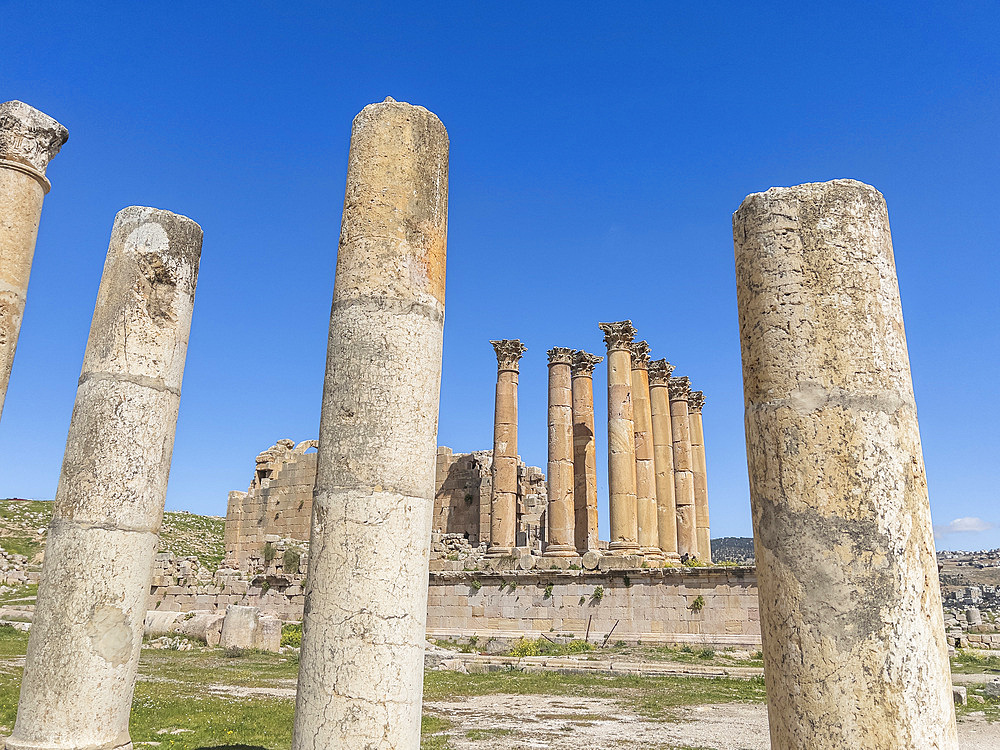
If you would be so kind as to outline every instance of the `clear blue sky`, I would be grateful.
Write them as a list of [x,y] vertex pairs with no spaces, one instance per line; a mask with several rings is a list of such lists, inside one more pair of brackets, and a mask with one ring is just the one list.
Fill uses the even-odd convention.
[[[1000,9],[996,3],[467,3],[33,3],[0,1],[4,47],[0,62],[0,100],[23,99],[66,124],[71,138],[48,170],[54,188],[46,199],[21,338],[0,431],[0,496],[53,497],[80,367],[113,217],[126,204],[151,205],[189,215],[204,227],[205,240],[167,507],[224,515],[228,490],[247,488],[256,454],[280,438],[315,438],[351,120],[363,106],[388,96],[426,106],[442,118],[451,140],[447,315],[439,442],[460,452],[491,447],[495,361],[489,338],[521,337],[529,348],[522,363],[520,444],[528,463],[545,466],[546,348],[557,345],[603,351],[597,321],[632,318],[642,337],[708,394],[705,415],[713,536],[750,534],[730,215],[746,194],[775,186],[848,177],[874,184],[888,199],[935,524],[999,525],[1000,460],[998,199],[1000,195]],[[1000,546],[1000,528],[942,536],[944,548]],[[595,379],[598,425],[605,419],[605,373]],[[606,492],[606,441],[598,429],[601,489]]]

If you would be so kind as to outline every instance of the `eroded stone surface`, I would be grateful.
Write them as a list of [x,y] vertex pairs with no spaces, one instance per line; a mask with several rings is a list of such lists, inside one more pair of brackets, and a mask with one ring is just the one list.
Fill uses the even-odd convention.
[[389,99],[365,108],[353,123],[341,237],[338,255],[321,420],[302,646],[292,746],[296,750],[416,748],[419,744],[422,669],[430,534],[434,500],[436,439],[443,334],[448,165],[448,136],[439,119],[425,109]]
[[129,744],[128,720],[168,476],[202,240],[201,228],[190,219],[158,209],[132,207],[121,210],[115,220],[78,388],[48,539],[13,736],[7,742],[8,750],[50,749],[100,750]]
[[748,456],[771,737],[773,747],[894,749],[898,748],[957,748],[952,693],[925,476],[886,206],[878,190],[853,180],[838,180],[770,190],[749,196],[734,215],[733,224],[744,378]]
[[548,536],[545,556],[576,556],[574,492],[572,385],[571,364],[574,350],[564,347],[554,347],[548,351],[549,366],[548,403]]

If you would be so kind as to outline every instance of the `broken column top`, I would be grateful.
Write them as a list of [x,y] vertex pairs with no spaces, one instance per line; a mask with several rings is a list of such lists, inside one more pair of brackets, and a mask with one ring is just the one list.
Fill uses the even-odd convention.
[[748,194],[734,214],[734,218],[750,206],[763,200],[767,202],[778,200],[799,200],[810,201],[819,199],[830,200],[855,198],[859,193],[868,193],[877,200],[884,202],[884,196],[875,187],[854,179],[836,179],[824,182],[804,183],[796,186],[780,187],[771,187],[766,191]]
[[614,350],[628,350],[631,343],[636,335],[636,330],[629,319],[623,321],[604,323],[599,323],[598,326],[604,333],[605,342],[609,351]]
[[448,143],[448,136],[447,131],[440,119],[434,113],[422,106],[396,100],[388,95],[383,101],[368,104],[354,117],[353,127],[366,120],[377,118],[382,113],[390,110],[401,111],[410,110],[422,117],[426,117],[434,131]]
[[591,376],[596,365],[603,361],[604,357],[591,354],[582,350],[574,350],[571,366],[573,376]]
[[550,365],[555,364],[572,364],[572,361],[575,350],[565,347],[553,347],[547,351],[548,360]]
[[511,340],[491,340],[490,342],[495,350],[498,362],[498,368],[501,370],[509,370],[518,371],[519,367],[519,361],[526,350],[526,346],[518,339]]
[[37,176],[43,179],[48,164],[68,139],[68,130],[54,119],[38,110],[20,101],[15,100],[0,103],[0,160],[13,162],[30,167]]
[[650,385],[667,385],[675,368],[676,367],[664,359],[659,359],[649,362],[649,379]]
[[631,355],[631,365],[632,369],[648,369],[650,362],[650,348],[647,342],[643,341],[635,341],[631,343],[629,347]]

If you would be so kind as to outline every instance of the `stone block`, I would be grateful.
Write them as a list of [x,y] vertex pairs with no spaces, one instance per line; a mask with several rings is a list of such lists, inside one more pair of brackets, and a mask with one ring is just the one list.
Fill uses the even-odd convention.
[[228,605],[220,637],[220,645],[224,648],[255,649],[255,641],[260,619],[260,609],[252,606]]

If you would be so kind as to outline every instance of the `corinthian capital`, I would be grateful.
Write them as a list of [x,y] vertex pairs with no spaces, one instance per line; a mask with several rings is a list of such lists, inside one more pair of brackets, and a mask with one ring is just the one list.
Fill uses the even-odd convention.
[[16,100],[0,103],[0,160],[18,165],[23,169],[47,184],[44,177],[48,163],[59,151],[68,138],[68,130],[51,117],[24,103]]
[[669,394],[670,401],[679,400],[687,400],[690,392],[690,382],[688,377],[671,377],[668,382]]
[[604,333],[605,342],[609,352],[615,350],[628,350],[629,346],[632,342],[636,334],[636,330],[633,326],[630,320],[607,323],[598,323],[599,327]]
[[705,402],[705,397],[703,392],[699,390],[700,391],[691,391],[688,397],[689,411],[693,413],[701,413]]
[[564,347],[553,347],[547,351],[549,365],[558,364],[564,364],[571,365],[573,356],[575,350]]
[[658,385],[667,385],[675,366],[674,366],[664,359],[660,359],[649,362],[649,382],[651,386]]
[[581,350],[575,350],[573,356],[571,366],[572,376],[584,376],[588,377],[592,376],[595,366],[604,360],[604,357],[591,354]]
[[650,348],[647,342],[643,341],[632,342],[629,347],[631,355],[631,369],[648,369],[650,361]]
[[490,341],[496,353],[499,370],[509,370],[518,371],[519,362],[526,348],[517,338],[512,340],[494,340]]

